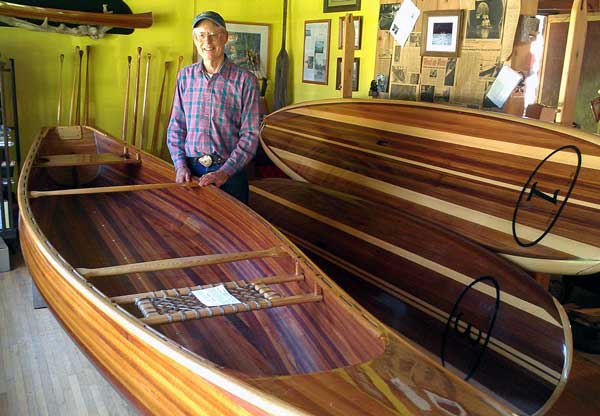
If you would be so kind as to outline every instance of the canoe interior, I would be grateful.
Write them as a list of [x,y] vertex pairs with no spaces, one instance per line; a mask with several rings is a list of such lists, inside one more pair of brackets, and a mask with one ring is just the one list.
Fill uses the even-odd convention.
[[[592,136],[544,123],[525,122],[440,106],[420,106],[413,103],[384,103],[362,100],[340,100],[333,102],[307,103],[279,111],[266,118],[261,137],[275,163],[295,178],[382,203],[434,222],[474,240],[496,252],[520,257],[564,261],[600,259],[600,234],[594,231],[600,228],[600,141]],[[515,219],[515,233],[524,244],[531,243],[549,229],[549,234],[536,243],[526,247],[517,243],[511,226],[521,190],[541,162],[559,147],[564,149],[547,159],[533,176]],[[572,193],[561,212],[560,208],[572,185]],[[583,272],[575,267],[555,273]],[[539,192],[529,199],[534,183]],[[581,165],[578,170],[579,159],[574,147],[581,153]],[[557,190],[557,202],[550,201]]]
[[[462,376],[471,375],[474,382],[506,400],[528,414],[536,414],[560,391],[569,371],[571,354],[570,333],[562,307],[524,271],[493,253],[454,233],[383,205],[307,183],[285,179],[259,179],[251,182],[250,206],[284,233],[356,300],[382,321],[422,347],[441,362],[443,349],[444,363]],[[494,289],[487,279],[477,284],[458,301],[469,282],[482,276],[492,276],[500,291],[498,309],[496,314],[496,298],[476,289]],[[451,323],[446,334],[446,325],[454,307],[462,326],[456,329]],[[485,335],[475,343],[479,331],[491,335],[489,343],[484,346]]]
[[[187,256],[268,249],[283,244],[278,236],[267,229],[266,224],[245,227],[242,222],[248,217],[247,210],[225,201],[230,197],[213,189],[193,189],[173,188],[160,190],[36,198],[30,200],[33,216],[53,247],[75,268],[93,268]],[[385,345],[368,322],[349,313],[333,296],[325,295],[321,302],[291,306],[156,326],[155,329],[187,349],[240,377],[261,377],[302,374],[325,371],[367,361],[382,354]],[[294,273],[295,259],[291,256],[255,259],[225,264],[176,270],[91,278],[90,282],[108,297],[165,289]],[[171,167],[149,158],[141,165],[105,165],[97,169],[97,176],[84,186],[91,187],[169,182],[173,180]],[[63,170],[62,177],[70,175],[64,168],[33,168],[29,180],[29,191],[64,189],[53,178],[52,170]],[[283,295],[310,293],[314,290],[318,271],[306,268],[304,281],[273,286]],[[98,151],[118,154],[123,147],[92,130],[87,130],[83,136],[93,140]],[[59,154],[76,153],[80,149],[77,139],[64,142]],[[60,135],[64,130],[58,128],[50,131],[49,135]],[[82,176],[71,171],[70,176]]]

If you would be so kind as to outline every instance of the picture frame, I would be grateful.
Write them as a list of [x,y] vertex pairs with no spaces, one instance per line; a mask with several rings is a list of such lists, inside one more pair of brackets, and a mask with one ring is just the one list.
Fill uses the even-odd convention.
[[[354,33],[355,37],[354,48],[356,50],[360,50],[362,41],[362,16],[353,16],[354,29],[355,29]],[[338,49],[343,49],[344,33],[344,17],[341,16],[339,19],[339,26],[338,45]]]
[[[352,91],[358,91],[360,71],[360,58],[355,57],[353,62],[352,81]],[[342,67],[342,58],[338,56],[337,60],[336,75],[336,89],[341,91],[342,84],[341,86],[342,81],[341,77]]]
[[595,121],[598,122],[600,121],[600,97],[595,97],[597,98],[592,99],[590,103],[594,118]]
[[460,50],[462,43],[464,33],[464,17],[465,15],[463,10],[446,10],[442,11],[428,11],[423,13],[422,18],[423,25],[422,28],[421,51],[421,56],[456,57],[460,56]]
[[304,35],[303,67],[302,76],[302,82],[327,85],[328,83],[330,39],[330,35],[331,19],[324,19],[320,20],[305,20]]
[[361,10],[361,0],[324,0],[323,9],[323,13],[339,12]]
[[227,30],[229,34],[229,38],[225,48],[225,53],[230,60],[238,65],[251,71],[260,79],[264,78],[268,78],[270,41],[270,24],[261,23],[231,22],[226,22]]

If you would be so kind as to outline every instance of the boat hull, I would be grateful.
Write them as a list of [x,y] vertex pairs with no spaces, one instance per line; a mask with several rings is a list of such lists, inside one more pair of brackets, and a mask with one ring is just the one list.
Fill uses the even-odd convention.
[[404,102],[387,102],[368,100],[332,100],[304,103],[282,109],[266,117],[261,133],[263,147],[274,163],[291,177],[379,202],[435,223],[478,242],[530,271],[558,274],[591,274],[600,270],[600,222],[600,141],[592,135],[546,123],[461,108]]
[[[460,236],[386,206],[313,185],[288,179],[262,179],[251,182],[250,206],[277,227],[302,249],[346,291],[381,320],[440,359],[463,376],[471,376],[478,383],[519,408],[526,414],[543,413],[559,396],[570,371],[572,351],[570,326],[563,307],[527,274],[514,265]],[[491,335],[488,342],[485,336],[472,343],[482,333]],[[499,289],[497,299],[494,284]]]

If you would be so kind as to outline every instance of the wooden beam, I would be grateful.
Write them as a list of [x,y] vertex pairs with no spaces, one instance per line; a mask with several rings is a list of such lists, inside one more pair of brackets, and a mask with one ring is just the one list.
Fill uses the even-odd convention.
[[586,0],[575,0],[571,11],[563,69],[558,100],[558,112],[556,118],[556,122],[570,127],[573,123],[581,69],[587,29],[587,4]]
[[53,196],[80,195],[86,194],[109,193],[124,192],[148,190],[161,189],[177,187],[197,187],[200,185],[195,181],[189,181],[191,182],[175,183],[177,182],[133,185],[113,186],[86,188],[68,189],[48,191],[31,191],[28,195],[29,198],[35,198]]
[[351,13],[347,13],[344,18],[344,30],[343,37],[344,35],[343,53],[341,75],[342,89],[342,98],[352,98],[352,78],[353,72],[354,50],[354,37],[355,39],[353,17]]
[[87,278],[96,277],[101,277],[143,272],[149,272],[178,269],[200,266],[205,266],[265,257],[274,257],[286,255],[288,253],[282,248],[278,247],[274,247],[266,250],[253,251],[234,253],[205,255],[167,259],[145,262],[91,269],[79,268],[77,270],[81,275]]

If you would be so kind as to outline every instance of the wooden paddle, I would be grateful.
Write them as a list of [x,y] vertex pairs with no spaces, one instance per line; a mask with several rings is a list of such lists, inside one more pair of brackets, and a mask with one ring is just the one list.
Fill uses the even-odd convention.
[[134,92],[133,120],[132,133],[132,143],[135,147],[136,140],[137,118],[139,89],[140,73],[141,56],[142,48],[138,46],[137,51],[137,62],[136,73],[135,78],[136,76],[136,82]]
[[274,92],[274,100],[273,109],[276,110],[285,106],[286,106],[287,96],[287,84],[289,76],[289,58],[285,49],[286,37],[287,13],[287,0],[283,0],[283,19],[282,42],[282,46],[276,61],[276,70]]
[[148,90],[149,74],[151,58],[151,54],[149,52],[147,55],[146,69],[144,85],[144,89],[142,109],[141,132],[139,146],[140,150],[143,150],[143,144],[144,138],[146,134],[146,128],[145,130],[147,111],[147,98]]
[[[161,153],[160,157],[164,159],[166,158],[168,153],[167,154],[168,149],[166,144],[167,138],[167,133],[165,133],[165,140],[161,149]],[[175,93],[176,93],[177,85],[175,85],[175,87],[173,91],[173,95],[171,100],[171,104],[169,112],[169,117],[170,119],[173,109],[173,105]],[[178,61],[178,65],[176,73],[176,79],[181,69],[183,61],[183,56],[179,56]],[[168,125],[169,123],[167,121],[167,125],[166,129],[168,130]]]
[[59,75],[59,92],[58,96],[57,117],[57,125],[60,126],[61,120],[62,93],[63,92],[62,85],[62,76],[63,70],[64,54],[60,54]]
[[79,53],[78,69],[77,80],[77,90],[76,103],[75,120],[75,124],[79,125],[80,123],[80,112],[81,90],[81,80],[82,60],[84,52],[80,48]]
[[128,66],[126,84],[125,98],[123,119],[122,132],[122,139],[125,144],[124,149],[124,154],[128,154],[127,141],[127,134],[128,114],[130,83],[130,77],[132,56],[128,56]]
[[85,85],[84,108],[84,117],[83,124],[88,126],[89,110],[89,90],[90,86],[89,79],[89,58],[91,47],[90,45],[86,45],[86,60],[85,81]]
[[[77,84],[77,71],[78,70],[74,69],[73,74],[73,80],[71,94],[69,112],[69,120],[68,118],[69,125],[72,125],[74,120],[73,115],[74,115],[75,105],[76,86]],[[76,58],[79,54],[80,50],[79,46],[76,46],[75,51]]]
[[161,112],[163,98],[166,80],[168,68],[170,61],[165,61],[164,69],[157,107],[154,120],[153,134],[151,140],[150,147],[150,151],[153,155],[157,153],[157,141],[159,124]]

